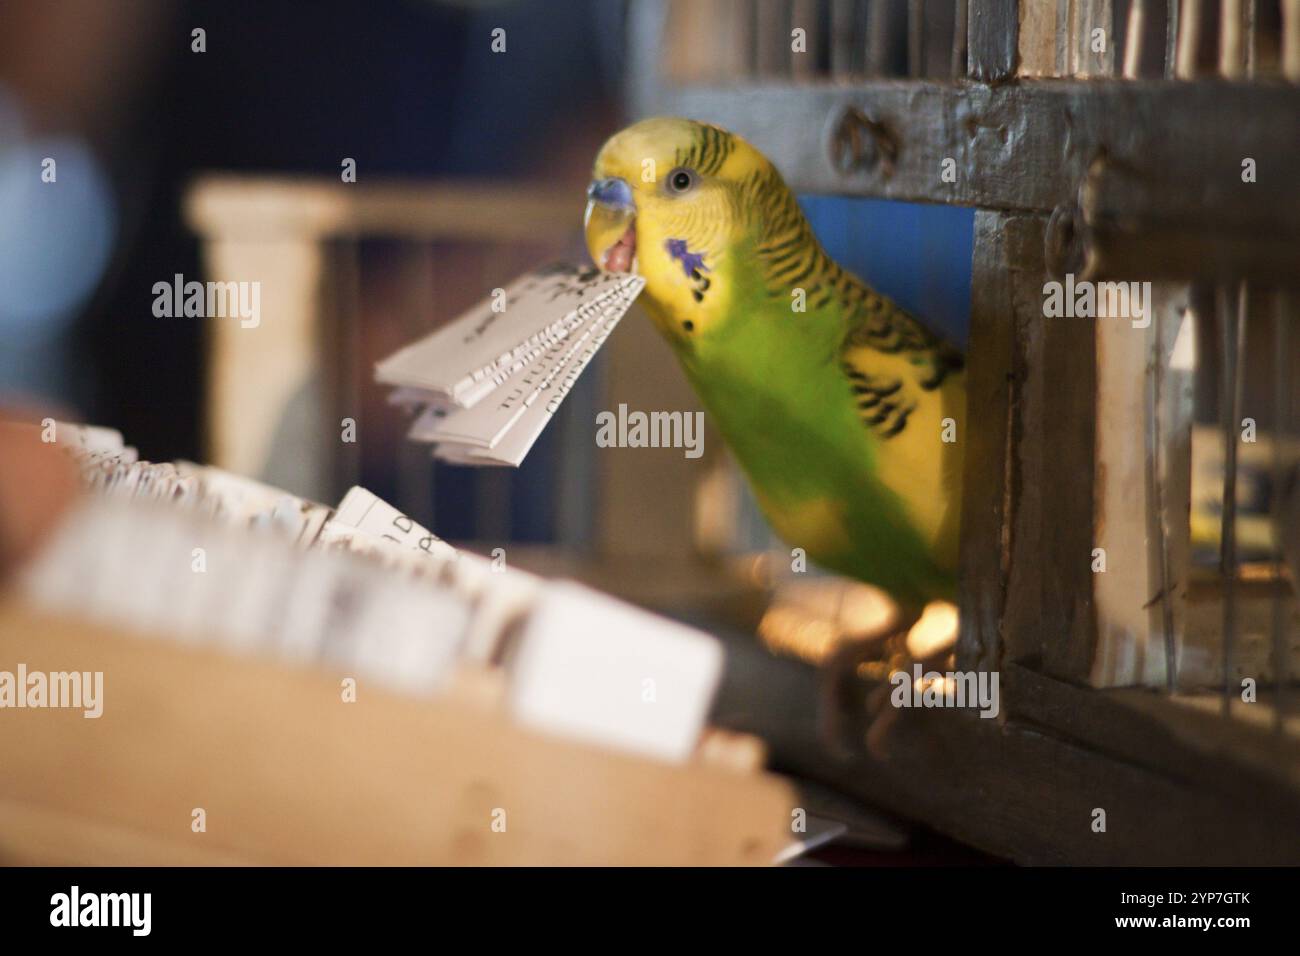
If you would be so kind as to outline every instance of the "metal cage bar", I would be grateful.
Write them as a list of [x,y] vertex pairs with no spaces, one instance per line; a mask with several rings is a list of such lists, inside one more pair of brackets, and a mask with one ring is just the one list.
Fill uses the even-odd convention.
[[1225,716],[1230,715],[1234,690],[1233,677],[1237,630],[1237,552],[1236,543],[1238,450],[1248,298],[1247,284],[1238,284],[1235,308],[1232,302],[1229,286],[1219,286],[1217,300],[1223,331],[1221,413],[1224,445],[1220,550],[1220,571],[1222,590],[1222,613],[1221,659],[1223,671],[1222,692],[1222,710]]
[[[1284,536],[1291,530],[1286,527],[1284,494],[1296,494],[1299,488],[1286,489],[1287,478],[1284,447],[1290,435],[1292,390],[1289,297],[1283,290],[1277,290],[1274,301],[1274,438],[1271,475],[1271,508],[1274,525],[1275,568],[1275,586],[1272,609],[1272,649],[1275,691],[1274,712],[1274,727],[1279,734],[1284,730],[1289,666],[1287,646],[1289,634],[1285,597],[1287,593],[1287,566]],[[1289,587],[1293,590],[1300,584],[1293,568]]]

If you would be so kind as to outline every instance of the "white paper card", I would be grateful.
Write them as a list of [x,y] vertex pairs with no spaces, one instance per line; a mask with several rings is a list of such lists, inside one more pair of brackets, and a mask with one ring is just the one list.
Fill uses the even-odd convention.
[[364,488],[354,485],[344,496],[329,524],[332,530],[340,524],[372,536],[381,538],[409,548],[425,552],[436,557],[450,558],[455,556],[456,550],[409,517]]
[[702,632],[649,613],[582,586],[566,582],[554,582],[542,592],[525,626],[511,669],[509,704],[517,719],[536,728],[675,762],[686,761],[695,749],[721,675],[724,656],[720,642]]

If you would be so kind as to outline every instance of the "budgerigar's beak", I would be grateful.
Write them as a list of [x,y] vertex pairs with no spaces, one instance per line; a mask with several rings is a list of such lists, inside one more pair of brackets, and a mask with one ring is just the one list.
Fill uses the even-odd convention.
[[604,177],[593,180],[588,189],[588,200],[585,217],[585,234],[588,250],[594,262],[604,270],[617,272],[633,272],[636,267],[635,207],[631,188],[625,180],[617,177]]

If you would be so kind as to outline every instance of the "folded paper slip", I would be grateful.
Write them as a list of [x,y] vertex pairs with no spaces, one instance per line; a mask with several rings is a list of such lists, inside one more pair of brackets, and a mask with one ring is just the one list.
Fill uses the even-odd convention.
[[645,285],[643,277],[602,272],[593,268],[556,263],[525,275],[452,322],[377,364],[376,381],[395,387],[389,402],[417,411],[409,438],[434,445],[435,457],[465,464],[520,464],[570,390]]

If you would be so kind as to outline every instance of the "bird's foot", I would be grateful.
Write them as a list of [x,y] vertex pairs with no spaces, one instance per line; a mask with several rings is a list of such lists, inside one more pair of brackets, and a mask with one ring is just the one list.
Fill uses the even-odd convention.
[[889,731],[898,718],[898,709],[891,705],[890,672],[905,666],[905,643],[908,629],[904,628],[882,639],[851,643],[838,650],[822,664],[822,684],[819,711],[819,735],[830,752],[840,759],[847,760],[867,755],[881,761],[887,759]]

